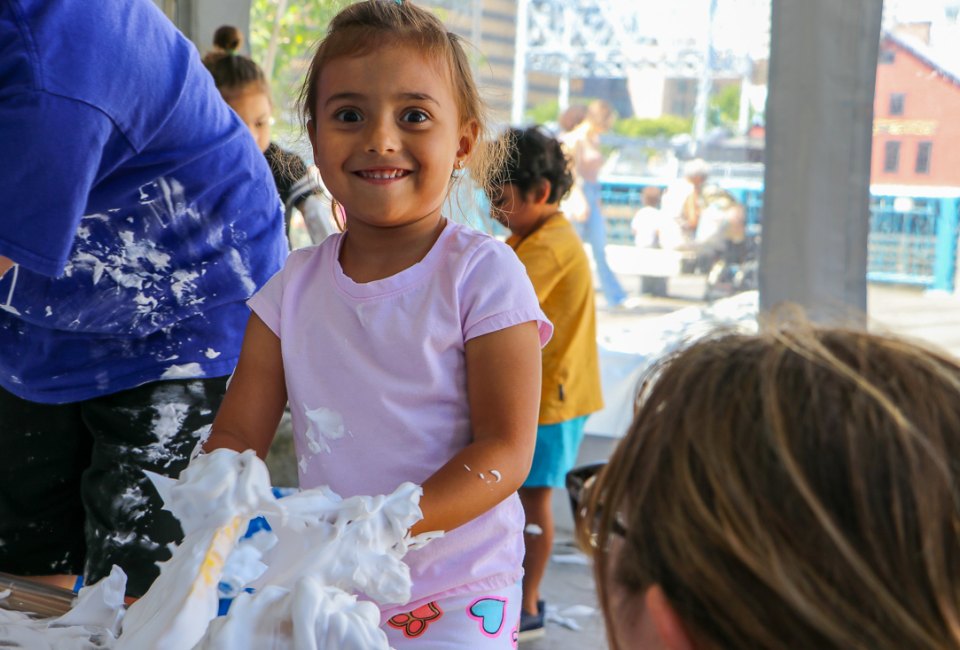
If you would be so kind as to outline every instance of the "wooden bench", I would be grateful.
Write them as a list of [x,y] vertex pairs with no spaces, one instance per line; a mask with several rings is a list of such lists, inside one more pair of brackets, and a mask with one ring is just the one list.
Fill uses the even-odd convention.
[[607,262],[613,272],[618,275],[636,276],[640,278],[640,292],[657,296],[666,296],[668,292],[667,287],[669,278],[689,273],[696,262],[696,254],[692,251],[682,251],[654,248],[641,248],[633,245],[609,244],[605,248]]

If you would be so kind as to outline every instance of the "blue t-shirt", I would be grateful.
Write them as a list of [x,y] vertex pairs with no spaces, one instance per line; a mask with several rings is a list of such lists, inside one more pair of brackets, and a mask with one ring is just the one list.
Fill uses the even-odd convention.
[[214,377],[233,372],[248,315],[245,300],[281,267],[286,251],[281,205],[267,163],[244,125],[223,102],[197,52],[149,0],[100,1],[78,0],[0,0],[0,254],[18,263],[0,282],[0,386],[20,397],[42,403],[75,402],[165,378]]

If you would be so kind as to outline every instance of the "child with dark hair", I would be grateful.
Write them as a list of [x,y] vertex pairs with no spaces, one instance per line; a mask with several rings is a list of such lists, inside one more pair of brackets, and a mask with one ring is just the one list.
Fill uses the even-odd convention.
[[227,52],[235,52],[239,51],[243,44],[244,40],[242,32],[237,27],[230,25],[223,25],[214,32],[213,41],[215,47]]
[[203,60],[224,100],[244,122],[267,159],[279,194],[284,206],[286,232],[289,238],[293,206],[305,213],[305,202],[312,195],[319,192],[317,185],[311,181],[306,164],[297,154],[283,149],[271,141],[271,132],[273,105],[267,80],[258,64],[248,57],[238,54],[232,48],[208,53]]
[[204,64],[223,54],[237,53],[243,45],[244,39],[242,32],[236,27],[231,25],[222,25],[214,32],[213,39],[213,50],[204,55],[203,60]]
[[492,193],[491,201],[500,219],[513,233],[507,241],[526,268],[544,312],[555,327],[554,338],[542,353],[542,385],[536,445],[531,472],[519,492],[526,516],[524,575],[520,637],[527,640],[544,634],[544,604],[538,593],[552,548],[554,529],[550,490],[563,487],[565,475],[575,463],[588,415],[602,408],[597,347],[593,282],[588,260],[575,229],[559,210],[560,201],[573,185],[573,174],[559,142],[536,127],[523,130],[511,129],[504,135],[509,155],[501,170],[502,185]]

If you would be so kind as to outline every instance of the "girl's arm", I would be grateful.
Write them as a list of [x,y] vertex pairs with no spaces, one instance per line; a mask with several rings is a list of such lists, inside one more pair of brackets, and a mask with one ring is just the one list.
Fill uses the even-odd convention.
[[204,445],[205,452],[222,447],[240,451],[253,449],[260,458],[265,458],[274,437],[287,401],[287,396],[281,352],[280,340],[256,314],[252,314],[247,325],[239,361],[212,426],[212,433]]
[[537,324],[531,321],[472,339],[466,343],[467,388],[473,441],[422,484],[424,493],[420,503],[424,518],[411,529],[414,534],[436,530],[449,531],[476,518],[506,498],[520,487],[529,472],[535,444],[541,390],[541,354]]

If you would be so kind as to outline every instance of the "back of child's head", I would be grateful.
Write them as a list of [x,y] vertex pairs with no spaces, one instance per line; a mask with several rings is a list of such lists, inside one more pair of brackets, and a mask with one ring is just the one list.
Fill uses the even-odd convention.
[[477,88],[461,38],[448,30],[434,14],[404,0],[362,0],[343,9],[330,23],[326,35],[319,44],[310,64],[299,98],[301,114],[305,124],[315,121],[319,80],[325,66],[332,60],[343,57],[363,56],[379,48],[401,46],[411,47],[424,56],[435,60],[450,82],[458,109],[460,126],[475,123],[479,137],[467,163],[473,181],[486,190],[503,149],[488,139],[489,127],[486,107]]
[[[636,602],[652,584],[659,586],[698,649],[868,648],[882,650],[960,647],[960,462],[960,367],[954,359],[904,341],[863,332],[793,324],[752,336],[731,334],[695,344],[659,365],[641,390],[636,418],[592,492],[586,522],[597,518],[595,544],[601,600],[610,608],[608,576]],[[609,551],[616,519],[627,530],[616,551]],[[608,624],[616,625],[608,608]]]
[[662,195],[662,190],[660,187],[653,185],[645,186],[642,192],[642,202],[644,207],[652,207],[657,208],[660,206]]
[[269,96],[269,86],[265,76],[259,65],[251,59],[233,51],[209,52],[203,59],[204,65],[213,77],[216,87],[227,102],[240,95],[249,92],[261,92]]
[[500,171],[496,175],[497,183],[511,183],[524,195],[537,188],[545,181],[550,182],[550,191],[546,203],[558,203],[568,193],[574,182],[571,162],[564,152],[559,141],[546,133],[538,127],[531,127],[524,129],[510,128],[501,136],[507,149]]

